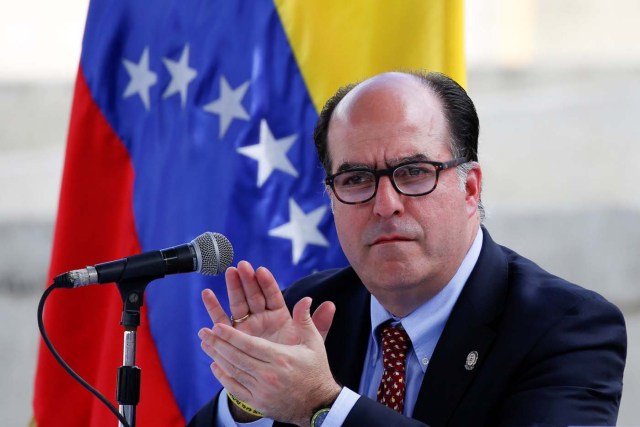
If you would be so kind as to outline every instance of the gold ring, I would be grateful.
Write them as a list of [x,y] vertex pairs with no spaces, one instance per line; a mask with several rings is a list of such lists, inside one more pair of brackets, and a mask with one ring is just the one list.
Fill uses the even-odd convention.
[[235,324],[244,322],[244,321],[248,319],[251,314],[249,311],[246,315],[238,319],[234,319],[233,315],[231,315],[230,319],[233,327]]

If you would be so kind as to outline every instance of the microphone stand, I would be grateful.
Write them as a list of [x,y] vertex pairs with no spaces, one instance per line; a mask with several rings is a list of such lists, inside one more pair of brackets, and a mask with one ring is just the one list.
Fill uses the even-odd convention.
[[[135,365],[137,332],[137,328],[140,324],[140,308],[143,303],[144,291],[149,282],[157,277],[143,277],[132,279],[125,279],[116,283],[123,302],[123,310],[121,324],[124,328],[123,357],[123,365],[118,369],[116,399],[119,404],[119,412],[125,419],[130,427],[135,427],[136,413],[136,406],[139,402],[140,394],[140,381],[141,369]],[[119,420],[118,427],[125,427]]]

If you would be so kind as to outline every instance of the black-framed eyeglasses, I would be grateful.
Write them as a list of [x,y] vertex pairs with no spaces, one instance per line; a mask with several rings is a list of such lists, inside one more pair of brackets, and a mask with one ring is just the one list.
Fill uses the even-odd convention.
[[408,196],[421,196],[429,194],[436,188],[440,172],[467,162],[467,158],[461,157],[445,162],[421,161],[413,161],[400,164],[391,168],[376,170],[365,168],[355,168],[336,173],[325,178],[325,184],[331,187],[334,194],[339,201],[346,204],[355,204],[364,203],[374,198],[377,192],[379,181],[382,176],[388,176],[394,188],[398,193]]

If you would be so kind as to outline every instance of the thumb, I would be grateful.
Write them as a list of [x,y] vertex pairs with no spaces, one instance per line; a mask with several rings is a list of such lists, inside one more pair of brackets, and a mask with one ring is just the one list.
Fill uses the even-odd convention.
[[310,309],[312,301],[311,297],[306,297],[297,302],[293,309],[293,321],[301,328],[300,332],[303,342],[311,342],[310,341],[319,338],[323,341],[319,341],[320,345],[324,342],[332,322],[335,312],[335,305],[331,302],[327,301],[322,303],[315,311],[312,318],[310,314]]
[[311,297],[304,297],[296,303],[293,309],[293,321],[299,326],[305,327],[312,326],[313,324],[310,313],[310,309],[312,301]]
[[316,328],[325,341],[331,325],[336,311],[335,305],[329,301],[325,301],[315,310],[312,316],[312,320]]

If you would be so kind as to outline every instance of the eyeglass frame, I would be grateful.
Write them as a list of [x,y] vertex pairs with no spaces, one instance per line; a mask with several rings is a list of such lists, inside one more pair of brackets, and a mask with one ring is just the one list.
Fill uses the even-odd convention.
[[[388,177],[393,187],[398,194],[404,195],[410,197],[417,197],[429,194],[435,190],[437,186],[440,172],[469,162],[466,157],[459,157],[445,162],[429,161],[425,160],[417,161],[413,160],[404,162],[392,167],[383,169],[373,169],[362,167],[358,167],[341,171],[331,175],[326,176],[324,181],[326,185],[330,187],[333,193],[340,202],[345,204],[352,205],[366,203],[371,200],[376,196],[379,185],[380,178],[384,176]],[[417,194],[408,194],[399,189],[395,181],[394,176],[395,171],[400,168],[412,164],[429,164],[435,167],[435,179],[433,187],[429,191]],[[336,177],[343,174],[354,172],[368,172],[373,174],[375,178],[375,186],[372,196],[362,201],[354,202],[348,202],[341,199],[335,189],[334,185],[334,181]]]

